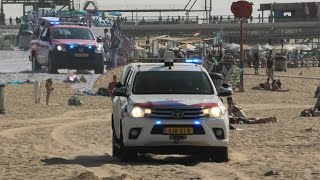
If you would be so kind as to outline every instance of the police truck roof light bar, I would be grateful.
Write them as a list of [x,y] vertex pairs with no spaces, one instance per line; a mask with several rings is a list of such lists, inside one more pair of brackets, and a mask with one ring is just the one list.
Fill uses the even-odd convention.
[[200,59],[186,59],[186,63],[197,63],[197,64],[202,62],[202,60]]

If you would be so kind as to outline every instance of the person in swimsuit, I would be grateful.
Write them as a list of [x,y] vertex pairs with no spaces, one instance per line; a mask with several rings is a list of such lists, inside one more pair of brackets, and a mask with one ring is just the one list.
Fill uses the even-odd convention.
[[236,104],[232,97],[228,97],[227,99],[228,107],[228,112],[230,119],[230,123],[234,124],[238,124],[242,123],[247,124],[256,124],[269,123],[271,122],[276,123],[278,122],[276,117],[262,118],[248,118],[243,111],[241,107]]

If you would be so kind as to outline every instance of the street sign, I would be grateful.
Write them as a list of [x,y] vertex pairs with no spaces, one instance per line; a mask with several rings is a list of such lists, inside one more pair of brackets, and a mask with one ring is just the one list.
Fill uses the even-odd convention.
[[235,17],[240,18],[244,18],[249,19],[251,17],[252,13],[252,7],[253,3],[250,3],[246,1],[236,1],[238,2],[233,2],[231,8],[231,10]]

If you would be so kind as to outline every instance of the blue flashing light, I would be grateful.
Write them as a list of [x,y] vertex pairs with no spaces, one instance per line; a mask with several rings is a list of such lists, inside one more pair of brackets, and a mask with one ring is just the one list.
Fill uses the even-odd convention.
[[70,48],[73,49],[75,47],[72,45],[70,45]]
[[54,21],[49,23],[52,25],[59,25],[61,23],[57,21]]
[[92,48],[91,44],[89,47],[88,45],[88,49],[92,49]]
[[200,125],[200,122],[198,121],[194,121],[195,126],[196,125]]
[[160,121],[156,121],[156,124],[159,125],[163,122]]
[[199,59],[186,59],[186,63],[200,63],[202,61]]

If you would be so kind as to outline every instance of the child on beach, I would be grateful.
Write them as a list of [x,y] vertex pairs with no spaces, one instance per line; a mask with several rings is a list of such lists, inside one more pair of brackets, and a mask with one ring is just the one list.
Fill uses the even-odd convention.
[[40,100],[43,95],[41,82],[39,81],[35,81],[34,84],[34,92],[35,104],[39,104],[40,102]]
[[47,92],[46,97],[46,105],[49,105],[49,100],[51,92],[55,89],[51,86],[53,86],[52,79],[47,79],[46,82],[45,86],[46,90],[46,94]]

